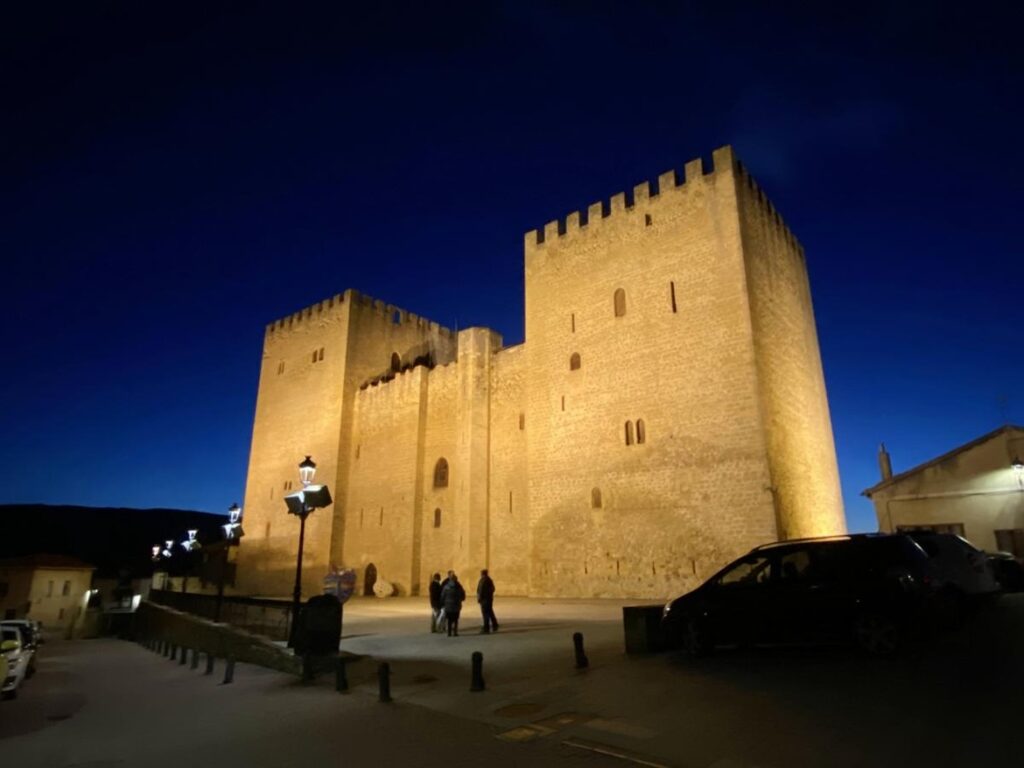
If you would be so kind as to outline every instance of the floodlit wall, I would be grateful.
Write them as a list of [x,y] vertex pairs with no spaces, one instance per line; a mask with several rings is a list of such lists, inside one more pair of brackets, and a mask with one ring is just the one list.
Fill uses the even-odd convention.
[[740,168],[736,178],[743,250],[750,306],[759,393],[770,466],[772,491],[776,499],[780,538],[795,538],[846,533],[846,529],[832,429],[808,278],[803,250],[752,177]]
[[[489,568],[501,594],[662,597],[686,590],[750,547],[782,537],[844,529],[828,408],[802,251],[727,147],[714,152],[712,165],[689,161],[681,177],[673,171],[525,235],[525,344],[504,350],[500,336],[485,327],[453,332],[352,290],[269,326],[266,336],[246,496],[244,540],[239,552],[240,590],[252,594],[288,594],[299,525],[285,514],[281,495],[297,488],[296,463],[312,453],[335,496],[334,505],[309,517],[304,594],[316,593],[329,564],[356,568],[361,592],[371,571],[404,594],[424,594],[431,573],[455,569],[471,589],[481,568]],[[438,462],[448,469],[439,483]]]
[[687,164],[682,181],[672,172],[660,176],[655,189],[646,184],[589,207],[585,218],[577,213],[526,236],[526,329],[529,511],[531,519],[531,594],[659,597],[687,589],[750,546],[775,539],[776,529],[754,361],[754,351],[739,231],[732,157],[727,148],[715,153],[713,171],[697,160]]

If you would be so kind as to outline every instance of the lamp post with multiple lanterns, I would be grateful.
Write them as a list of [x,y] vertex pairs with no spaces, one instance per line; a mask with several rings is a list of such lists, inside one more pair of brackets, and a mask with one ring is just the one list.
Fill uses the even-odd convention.
[[240,539],[244,534],[241,524],[241,508],[234,502],[229,509],[229,522],[222,526],[225,535],[222,545],[222,556],[219,564],[217,597],[215,605],[214,621],[219,622],[224,591],[226,570],[228,566],[230,547],[238,544]]
[[306,518],[317,508],[323,508],[333,503],[326,485],[313,485],[316,469],[316,464],[308,454],[299,465],[299,474],[303,489],[284,498],[289,512],[300,518],[300,526],[296,570],[291,617],[291,626],[289,634],[289,647],[295,647],[296,632],[301,604],[301,587],[305,524]]

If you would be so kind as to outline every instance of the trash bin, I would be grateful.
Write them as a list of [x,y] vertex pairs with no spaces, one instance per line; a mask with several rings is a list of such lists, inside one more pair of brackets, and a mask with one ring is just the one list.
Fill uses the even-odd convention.
[[668,642],[662,630],[661,623],[663,605],[623,606],[623,620],[626,652],[631,654],[638,653],[653,653],[668,649]]
[[297,655],[332,655],[338,653],[342,627],[342,604],[334,595],[323,594],[311,598],[302,609],[300,613],[295,641],[295,651]]

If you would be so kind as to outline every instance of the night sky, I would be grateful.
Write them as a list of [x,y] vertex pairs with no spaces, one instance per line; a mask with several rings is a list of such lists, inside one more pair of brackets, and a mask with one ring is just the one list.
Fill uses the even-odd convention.
[[811,4],[799,11],[724,3],[380,3],[324,5],[30,4],[8,7],[0,28],[0,252],[3,256],[0,399],[0,501],[187,508],[220,512],[242,498],[265,323],[350,287],[453,327],[491,326],[513,345],[523,338],[522,234],[729,143],[767,192],[806,249],[848,518],[852,530],[874,529],[874,515],[860,492],[877,480],[876,449],[885,440],[898,472],[1008,422],[1024,422],[1020,314],[1024,253],[1018,231],[1024,190],[1022,21],[993,4]]

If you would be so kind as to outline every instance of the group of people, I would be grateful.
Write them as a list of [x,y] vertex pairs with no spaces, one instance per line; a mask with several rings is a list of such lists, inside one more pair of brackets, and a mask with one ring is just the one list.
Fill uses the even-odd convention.
[[[432,612],[431,623],[431,632],[444,632],[446,627],[448,636],[458,636],[458,628],[462,605],[466,598],[466,592],[454,571],[449,570],[443,582],[439,573],[433,574],[429,592]],[[480,632],[484,634],[498,630],[498,624],[493,609],[495,586],[486,569],[483,569],[477,586],[476,595],[483,619],[483,627]]]

